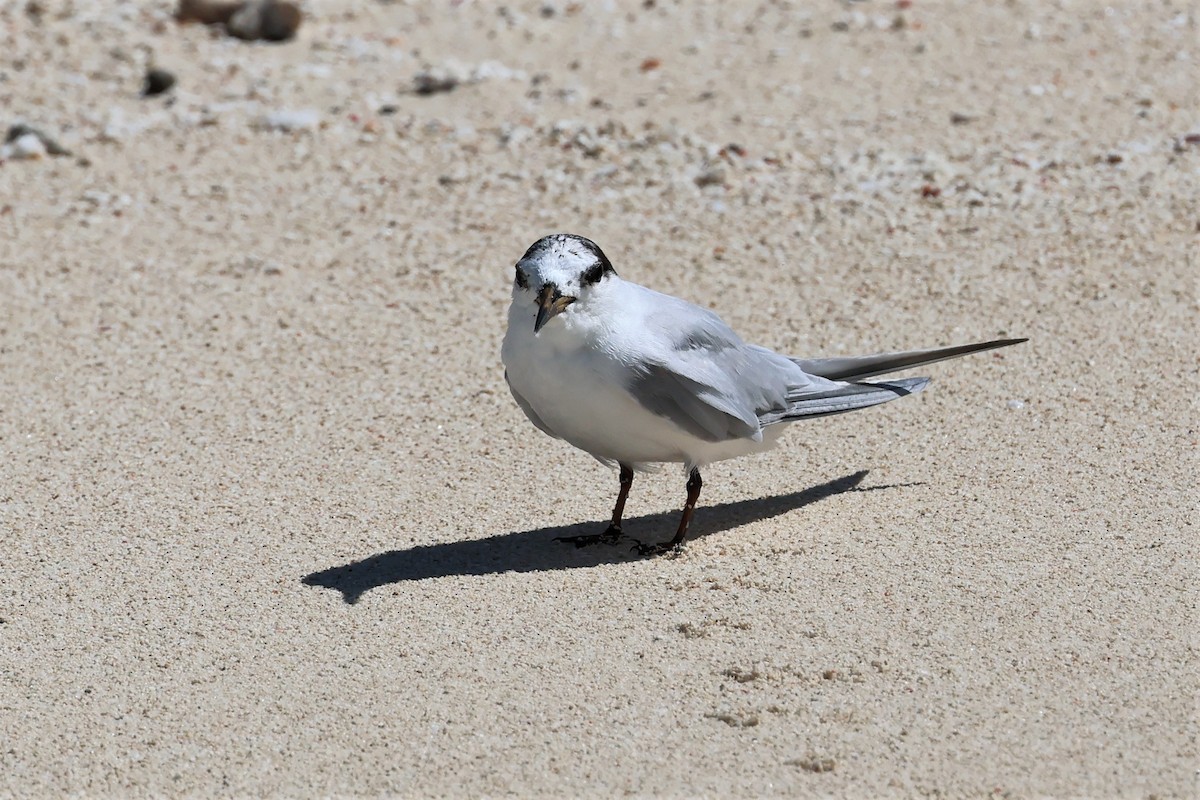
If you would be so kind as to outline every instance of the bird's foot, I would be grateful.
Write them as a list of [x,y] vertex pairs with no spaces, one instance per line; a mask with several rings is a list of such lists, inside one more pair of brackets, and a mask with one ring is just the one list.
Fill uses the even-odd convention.
[[669,554],[672,557],[677,557],[682,554],[684,547],[683,542],[677,543],[670,542],[658,543],[648,543],[636,542],[632,549],[641,556],[646,557],[651,557]]
[[580,548],[597,545],[613,545],[617,543],[623,534],[619,526],[610,525],[603,533],[586,535],[555,537],[555,541],[571,544],[574,544],[576,548]]

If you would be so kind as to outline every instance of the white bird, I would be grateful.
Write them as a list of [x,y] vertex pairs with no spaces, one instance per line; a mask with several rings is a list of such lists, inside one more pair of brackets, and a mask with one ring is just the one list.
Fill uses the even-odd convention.
[[508,324],[502,348],[505,377],[517,403],[536,427],[620,469],[620,488],[610,524],[602,534],[567,538],[577,545],[616,542],[621,535],[622,514],[635,471],[662,462],[682,463],[688,475],[686,502],[676,534],[669,542],[636,546],[642,554],[655,554],[682,547],[702,484],[700,469],[709,463],[770,449],[788,422],[864,408],[923,390],[930,378],[920,377],[873,383],[866,378],[1026,341],[1007,339],[954,347],[853,357],[805,359],[787,357],[760,346],[747,344],[712,311],[621,279],[601,249],[587,237],[556,233],[534,243],[516,264]]

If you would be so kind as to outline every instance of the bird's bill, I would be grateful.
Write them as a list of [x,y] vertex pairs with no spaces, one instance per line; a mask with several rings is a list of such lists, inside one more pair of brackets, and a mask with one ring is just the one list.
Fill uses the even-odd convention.
[[568,306],[575,301],[575,297],[562,295],[560,291],[552,284],[544,285],[538,295],[539,309],[535,320],[534,329],[535,335],[551,319],[562,312]]

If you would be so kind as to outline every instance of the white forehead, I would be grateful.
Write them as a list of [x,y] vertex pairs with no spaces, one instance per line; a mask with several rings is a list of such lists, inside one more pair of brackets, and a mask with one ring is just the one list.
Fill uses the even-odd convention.
[[538,285],[553,283],[561,287],[578,282],[582,274],[597,264],[603,256],[596,245],[588,240],[569,234],[556,234],[543,238],[530,247],[517,265],[529,276],[530,282]]

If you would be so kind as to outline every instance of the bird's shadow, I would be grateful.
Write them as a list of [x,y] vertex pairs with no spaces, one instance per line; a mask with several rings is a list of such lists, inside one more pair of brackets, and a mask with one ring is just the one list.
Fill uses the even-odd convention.
[[[482,539],[421,546],[385,552],[360,560],[309,574],[302,579],[303,584],[341,591],[345,603],[355,604],[367,591],[390,584],[449,576],[487,575],[509,572],[529,572],[590,567],[642,558],[632,551],[632,540],[624,537],[616,544],[578,548],[554,539],[598,532],[605,523],[588,522],[498,535]],[[690,538],[695,539],[734,528],[749,522],[771,518],[842,493],[853,491],[872,491],[916,484],[906,484],[859,487],[869,471],[863,470],[808,489],[776,496],[726,503],[698,509]],[[680,512],[672,510],[625,520],[625,532],[660,537],[674,530]]]

